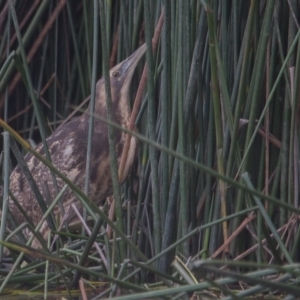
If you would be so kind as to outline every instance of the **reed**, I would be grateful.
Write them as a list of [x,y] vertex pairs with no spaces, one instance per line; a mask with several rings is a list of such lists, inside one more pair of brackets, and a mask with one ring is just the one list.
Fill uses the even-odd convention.
[[[136,1],[132,0],[68,1],[0,1],[0,99],[3,157],[1,155],[3,195],[0,234],[0,257],[5,246],[11,250],[10,257],[3,259],[0,271],[0,292],[12,295],[26,292],[28,296],[55,297],[58,290],[69,298],[87,293],[89,298],[137,299],[161,297],[186,298],[194,294],[203,300],[208,294],[229,299],[241,299],[245,297],[266,297],[270,294],[294,300],[299,294],[299,240],[299,87],[299,6],[296,1],[255,0],[248,1],[221,0]],[[109,69],[127,57],[143,43],[147,44],[144,72],[137,70],[131,94],[131,107],[141,98],[136,119],[132,121],[138,132],[120,128],[111,121],[110,94],[107,90],[108,115],[106,120],[110,131],[110,155],[115,158],[112,132],[123,130],[140,140],[136,162],[126,182],[119,187],[117,162],[114,158],[114,193],[116,211],[112,214],[109,198],[100,209],[87,198],[87,190],[82,191],[51,165],[51,156],[40,157],[26,140],[44,143],[48,135],[72,116],[81,114],[87,105],[84,100],[95,101],[95,81],[103,75],[107,80]],[[36,236],[43,244],[43,251],[9,241],[12,234],[4,229],[7,222],[14,223],[7,205],[9,174],[17,162],[26,172],[23,156],[29,150],[50,167],[54,182],[57,175],[78,195],[86,211],[77,229],[59,229],[51,215],[51,208],[35,188],[38,203],[60,237],[56,249],[51,249],[51,242],[43,240],[36,229]],[[24,224],[15,224],[13,234],[21,235]],[[90,110],[90,121],[99,118]],[[90,133],[88,141],[90,150],[92,138]],[[34,229],[32,222],[28,219],[27,225]]]

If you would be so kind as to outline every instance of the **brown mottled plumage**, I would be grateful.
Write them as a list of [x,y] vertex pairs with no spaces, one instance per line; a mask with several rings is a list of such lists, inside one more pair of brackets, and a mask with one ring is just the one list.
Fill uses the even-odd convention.
[[[71,180],[76,185],[84,191],[89,115],[84,114],[79,117],[60,127],[47,138],[47,142],[49,149],[53,165]],[[92,145],[90,182],[89,187],[89,198],[96,203],[103,201],[107,197],[112,195],[112,185],[109,154],[109,150],[107,126],[104,122],[94,118],[94,129]],[[113,109],[113,121],[120,124],[124,127],[128,127],[130,114],[130,109],[128,95],[129,89],[134,71],[140,59],[145,52],[146,46],[144,45],[127,59],[110,70],[110,74]],[[10,176],[10,190],[31,219],[34,225],[37,225],[43,214],[20,167],[18,165]],[[31,172],[44,199],[46,198],[47,192],[49,189],[51,197],[50,201],[54,200],[56,194],[51,175],[47,166],[46,166],[30,153],[25,156],[25,160]],[[106,118],[106,101],[104,80],[102,77],[98,82],[96,88],[96,95],[95,114]],[[127,176],[132,163],[136,147],[136,139],[132,137],[130,149],[131,153],[127,159],[123,177],[120,181],[124,181]],[[65,211],[68,213],[71,203],[79,204],[79,202],[69,188],[64,194],[62,200]],[[118,159],[120,159],[125,140],[125,134],[119,131],[115,131],[116,137]],[[26,220],[10,198],[9,207],[15,219],[20,224]],[[47,222],[44,223],[40,231],[45,238],[49,231]],[[59,190],[66,184],[57,176],[57,182]],[[43,145],[41,144],[36,147],[36,151],[44,155]],[[26,239],[31,235],[29,230],[25,228],[24,232]],[[54,211],[55,214],[60,211],[57,206]],[[40,245],[34,245],[36,248]],[[67,219],[70,221],[71,217]]]

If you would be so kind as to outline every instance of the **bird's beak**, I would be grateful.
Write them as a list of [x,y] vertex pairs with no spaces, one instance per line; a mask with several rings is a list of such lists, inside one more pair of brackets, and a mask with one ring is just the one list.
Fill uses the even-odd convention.
[[144,44],[134,52],[131,56],[121,63],[122,72],[126,78],[124,84],[129,83],[131,80],[133,74],[139,62],[143,55],[146,51],[146,44]]

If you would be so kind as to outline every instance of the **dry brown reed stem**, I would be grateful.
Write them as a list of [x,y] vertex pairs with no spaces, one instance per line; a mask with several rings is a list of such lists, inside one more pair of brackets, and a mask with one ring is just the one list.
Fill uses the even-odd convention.
[[[253,252],[258,248],[258,243],[248,249],[244,252],[240,254],[236,257],[233,259],[236,261],[240,260],[247,256]],[[298,216],[297,220],[293,220],[291,223],[289,222],[277,230],[278,233],[285,231],[286,227],[290,226],[294,226],[295,222],[296,224],[298,219],[298,222],[300,218]],[[262,245],[264,246],[267,242],[266,238],[265,240],[264,238],[261,242]],[[273,238],[273,234],[271,234],[270,237]],[[246,228],[248,229],[247,226]]]
[[8,10],[8,1],[7,1],[2,10],[0,13],[0,27],[1,29],[6,18]]
[[211,258],[215,258],[227,248],[228,246],[238,235],[246,226],[248,224],[257,217],[253,211],[242,223],[231,235],[223,244],[211,257]]
[[[20,111],[13,116],[7,120],[8,123],[14,120],[15,119],[19,118],[20,116],[24,114],[32,108],[33,104],[31,102],[30,104],[21,111]],[[45,92],[48,88],[52,82],[55,76],[55,74],[53,74],[42,89],[39,95],[39,99],[37,100],[42,100],[42,97]],[[45,103],[46,106],[50,108],[49,104],[47,103]]]
[[[145,65],[143,71],[138,89],[135,99],[134,104],[131,115],[128,129],[132,131],[134,130],[136,118],[142,101],[142,98],[147,78],[147,65]],[[122,176],[124,171],[125,164],[129,149],[131,137],[131,135],[127,134],[122,154],[118,172],[119,180]],[[154,53],[156,51],[163,24],[164,20],[164,14],[163,10],[162,10],[152,41],[152,47]],[[109,212],[109,217],[112,221],[115,213],[115,204],[113,199]],[[106,229],[108,237],[111,238],[112,232],[111,228],[108,224]]]
[[[30,18],[34,15],[36,7],[40,4],[40,0],[36,0],[27,12],[25,16],[22,20],[20,24],[20,30],[22,30],[22,29]],[[12,46],[15,41],[17,37],[16,32],[11,39],[10,42],[10,46]]]
[[[43,29],[40,33],[32,47],[27,56],[27,62],[30,62],[41,45],[43,41],[48,33],[59,14],[64,7],[67,2],[67,0],[60,0],[50,17],[48,19]],[[18,72],[13,79],[9,87],[9,94],[13,91],[21,78],[21,74]],[[4,97],[1,97],[0,109],[3,107],[4,103]]]
[[[31,18],[35,11],[36,7],[40,4],[40,0],[35,0],[35,1],[28,11],[27,12],[25,16],[22,20],[20,24],[20,30],[22,30],[22,29],[30,18]],[[5,21],[8,11],[8,0],[7,2],[0,14],[0,27],[1,29],[4,21]],[[11,48],[16,39],[16,32],[10,40],[10,42],[9,44]],[[1,60],[5,59],[6,53],[7,52],[4,52],[1,58]]]
[[[130,119],[129,127],[128,129],[132,131],[134,130],[135,123],[136,119],[142,100],[142,98],[147,78],[147,65],[145,65],[143,71],[138,89],[135,99]],[[124,170],[127,155],[129,150],[131,135],[127,133],[125,144],[123,150],[120,164],[119,169],[119,179],[122,178],[122,177]],[[152,40],[152,44],[153,52],[155,52],[156,51],[163,24],[164,20],[164,13],[162,9],[162,11]]]
[[88,300],[87,294],[85,289],[83,280],[81,278],[79,281],[79,286],[81,294],[82,300]]
[[[267,133],[267,130],[265,126],[261,125],[258,130],[258,132],[263,138],[267,139],[269,143],[271,143],[275,146],[280,149],[281,148],[281,144],[280,140],[278,140],[275,136],[270,133]],[[247,119],[240,119],[239,122],[239,129],[241,129],[244,125],[248,124],[249,120]]]

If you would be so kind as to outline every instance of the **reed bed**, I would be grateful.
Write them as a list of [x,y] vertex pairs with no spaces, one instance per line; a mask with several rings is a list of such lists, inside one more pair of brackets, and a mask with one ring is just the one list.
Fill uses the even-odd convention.
[[[89,299],[209,299],[213,298],[236,299],[296,299],[300,294],[299,277],[300,273],[299,182],[299,118],[300,34],[299,25],[300,1],[248,0],[200,0],[156,1],[150,0],[94,1],[64,0],[0,1],[0,99],[3,153],[1,157],[3,194],[0,238],[2,262],[0,270],[0,293],[5,298],[23,295],[48,299],[59,297]],[[94,97],[96,80],[108,74],[109,68],[126,58],[145,42],[147,46],[144,74],[142,65],[136,72],[131,93],[131,104],[141,101],[130,128],[121,128],[106,118],[110,131],[123,130],[139,139],[139,147],[136,162],[126,182],[120,188],[117,181],[118,169],[116,162],[112,167],[115,175],[114,194],[116,206],[115,216],[110,214],[112,197],[98,207],[90,204],[86,194],[65,178],[66,184],[78,194],[89,210],[96,214],[96,218],[87,214],[87,221],[79,222],[77,229],[57,229],[53,233],[59,234],[62,242],[59,247],[51,248],[51,241],[45,241],[45,250],[37,250],[27,245],[12,243],[4,225],[12,218],[7,207],[9,175],[16,164],[24,162],[23,156],[28,150],[37,155],[28,141],[41,142],[63,123],[84,111],[90,98]],[[58,176],[62,175],[43,157],[39,157]],[[3,245],[10,249],[10,255],[5,257]],[[16,224],[16,232],[27,224]]]

